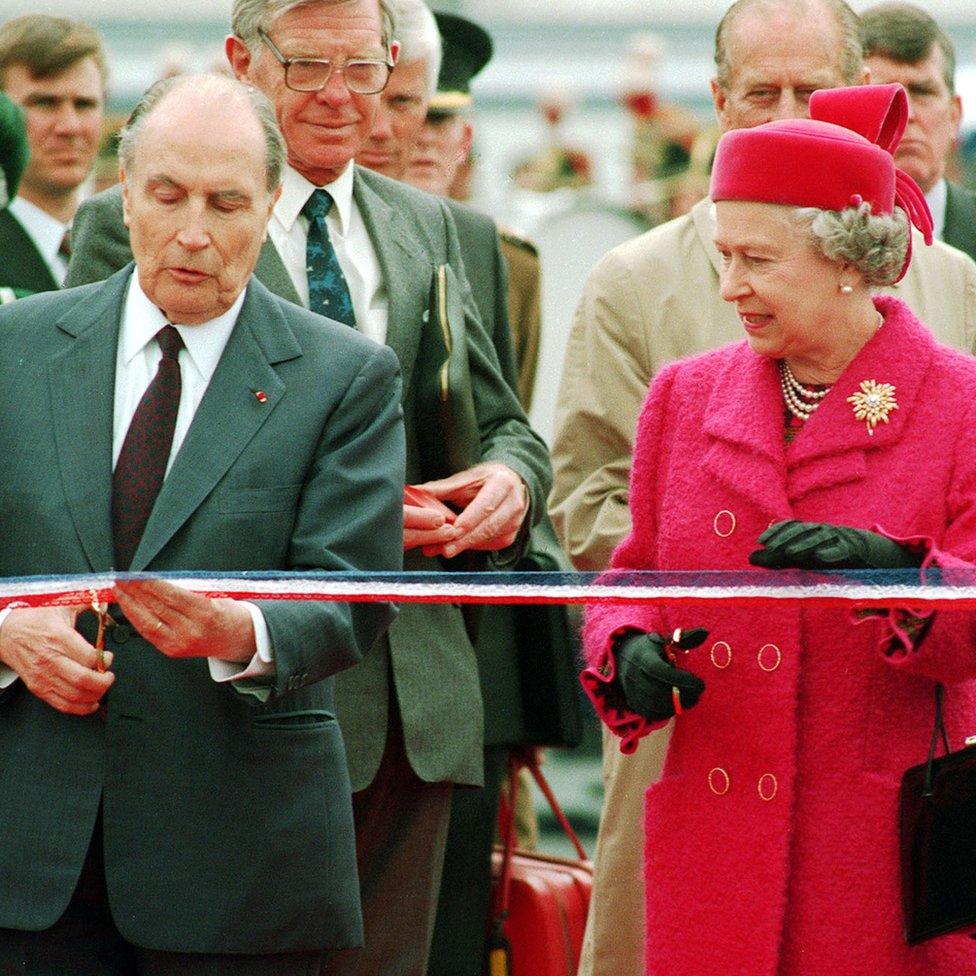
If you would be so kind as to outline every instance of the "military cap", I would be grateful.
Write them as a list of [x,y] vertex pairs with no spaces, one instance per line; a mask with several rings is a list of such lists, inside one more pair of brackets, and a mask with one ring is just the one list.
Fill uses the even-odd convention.
[[480,26],[465,18],[452,14],[434,11],[434,16],[441,35],[443,52],[436,93],[429,103],[428,111],[434,114],[452,114],[470,105],[472,100],[470,89],[472,79],[483,69],[492,56],[493,44],[490,35]]

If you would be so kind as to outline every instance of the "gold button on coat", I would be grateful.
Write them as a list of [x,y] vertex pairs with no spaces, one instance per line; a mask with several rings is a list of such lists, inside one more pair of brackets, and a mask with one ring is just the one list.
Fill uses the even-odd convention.
[[715,767],[708,772],[708,785],[710,790],[717,796],[723,796],[730,790],[730,777],[726,770],[720,767]]
[[730,666],[732,659],[732,650],[729,644],[724,641],[717,641],[712,646],[710,652],[710,658],[714,666],[718,669],[723,670]]
[[778,791],[778,779],[773,773],[766,773],[758,780],[758,791],[761,799],[768,802],[772,800],[776,795]]
[[713,520],[713,529],[716,535],[722,538],[728,538],[735,532],[736,526],[736,517],[730,510],[721,510],[715,516]]
[[757,659],[760,669],[767,673],[775,671],[780,666],[782,659],[782,654],[778,646],[771,643],[767,643],[758,652]]

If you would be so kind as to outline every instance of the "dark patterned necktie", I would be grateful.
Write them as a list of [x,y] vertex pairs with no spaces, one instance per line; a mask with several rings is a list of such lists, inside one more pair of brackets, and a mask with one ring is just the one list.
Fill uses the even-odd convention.
[[333,204],[332,197],[326,189],[315,189],[301,212],[309,219],[306,254],[306,266],[309,288],[309,310],[355,327],[355,315],[348,285],[329,237],[326,218]]
[[140,400],[126,434],[113,476],[112,519],[116,570],[127,570],[130,565],[163,482],[171,448],[181,394],[181,374],[177,356],[184,343],[173,325],[167,325],[155,335],[162,354],[156,374]]

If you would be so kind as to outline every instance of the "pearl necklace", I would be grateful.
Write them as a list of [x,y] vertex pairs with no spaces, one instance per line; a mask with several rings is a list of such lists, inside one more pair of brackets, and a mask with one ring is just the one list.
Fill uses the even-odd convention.
[[797,381],[786,361],[781,359],[779,363],[780,381],[781,389],[785,404],[790,413],[801,421],[805,421],[810,418],[822,400],[830,391],[830,387],[817,391],[805,387]]

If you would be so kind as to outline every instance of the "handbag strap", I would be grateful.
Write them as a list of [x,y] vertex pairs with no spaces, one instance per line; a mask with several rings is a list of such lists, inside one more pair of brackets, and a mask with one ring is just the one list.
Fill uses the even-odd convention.
[[536,761],[511,754],[508,760],[509,792],[507,797],[502,793],[499,802],[499,830],[503,840],[502,859],[497,897],[492,912],[494,918],[503,920],[507,916],[510,900],[512,856],[515,850],[517,837],[515,812],[519,786],[519,771],[523,766],[528,769],[566,835],[569,839],[581,861],[586,861],[587,854]]
[[941,737],[946,755],[950,752],[949,742],[944,722],[943,711],[943,701],[944,689],[942,683],[937,683],[935,687],[935,722],[928,755],[925,774],[923,796],[931,797],[933,793],[934,762],[939,738]]
[[581,862],[587,860],[587,854],[565,814],[558,803],[550,786],[543,774],[537,762],[530,760],[523,763],[528,769],[541,792],[547,801],[562,829],[572,844]]

